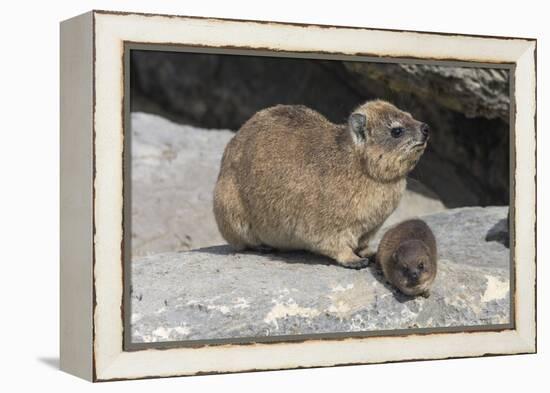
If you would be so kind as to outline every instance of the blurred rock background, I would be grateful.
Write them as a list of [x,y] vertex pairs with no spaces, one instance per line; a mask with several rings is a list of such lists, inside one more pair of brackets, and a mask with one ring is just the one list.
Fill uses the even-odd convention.
[[438,195],[446,207],[507,205],[509,198],[509,136],[510,90],[508,70],[499,69],[455,67],[444,66],[333,61],[248,56],[200,54],[150,51],[132,51],[131,64],[131,111],[157,114],[181,124],[203,128],[236,130],[258,110],[276,104],[304,104],[320,112],[333,122],[342,123],[355,106],[369,99],[379,98],[384,99],[409,112],[416,118],[430,124],[432,132],[429,148],[411,176],[419,181]]
[[134,257],[169,251],[180,251],[224,243],[217,230],[212,211],[212,193],[225,145],[242,124],[258,110],[276,104],[304,104],[318,111],[335,123],[343,123],[354,107],[370,99],[379,98],[388,100],[431,126],[432,132],[429,147],[411,177],[407,192],[398,208],[385,224],[389,225],[410,217],[434,213],[457,207],[509,205],[509,71],[499,69],[335,61],[146,51],[132,51],[131,66],[132,188],[132,248]]

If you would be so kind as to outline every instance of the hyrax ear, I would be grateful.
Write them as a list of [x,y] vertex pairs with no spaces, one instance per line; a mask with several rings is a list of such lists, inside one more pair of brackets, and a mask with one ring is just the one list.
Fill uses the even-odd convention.
[[349,117],[348,126],[350,131],[354,139],[357,143],[361,143],[365,142],[366,138],[366,116],[360,113],[354,113]]

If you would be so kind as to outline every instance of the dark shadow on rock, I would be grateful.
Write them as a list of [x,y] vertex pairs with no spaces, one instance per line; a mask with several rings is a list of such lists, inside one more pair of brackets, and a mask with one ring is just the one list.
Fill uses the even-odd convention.
[[271,261],[294,264],[333,266],[345,269],[360,271],[370,272],[374,278],[392,292],[396,300],[401,303],[405,303],[414,300],[415,297],[404,294],[389,283],[385,278],[380,267],[375,261],[375,257],[373,257],[370,263],[365,267],[361,269],[351,269],[340,265],[329,257],[324,256],[306,251],[294,251],[262,250],[258,251],[254,250],[238,251],[233,250],[229,245],[219,245],[196,249],[189,251],[217,255],[236,255],[240,254],[260,256]]
[[262,256],[272,261],[281,262],[292,264],[318,265],[331,266],[335,266],[348,269],[338,264],[333,260],[324,256],[305,251],[283,251],[275,250],[269,253],[254,251],[247,251],[244,253]]
[[189,251],[190,252],[195,252],[216,255],[236,255],[240,254],[251,255],[256,255],[272,261],[293,264],[319,265],[332,266],[338,266],[347,269],[347,268],[341,266],[331,259],[327,257],[309,252],[305,251],[294,251],[264,250],[255,250],[235,251],[228,245],[216,245],[218,246],[213,246],[201,248]]
[[508,218],[499,220],[495,225],[489,229],[486,235],[485,239],[487,242],[494,241],[498,242],[502,244],[509,249],[509,235],[508,222]]
[[37,360],[42,363],[51,368],[58,370],[60,367],[60,361],[59,357],[39,357]]
[[425,186],[419,181],[413,178],[409,177],[407,180],[407,187],[406,185],[407,190],[414,192],[423,196],[430,199],[437,200],[439,201],[441,198],[436,194]]
[[193,252],[210,254],[215,255],[232,255],[238,253],[232,249],[229,245],[215,245],[217,246],[212,246],[195,249],[188,251],[184,251],[187,252]]

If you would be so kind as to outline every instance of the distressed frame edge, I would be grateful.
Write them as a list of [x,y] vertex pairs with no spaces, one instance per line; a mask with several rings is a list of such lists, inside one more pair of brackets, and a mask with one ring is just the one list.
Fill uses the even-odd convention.
[[169,18],[192,19],[220,21],[252,23],[258,24],[281,25],[300,27],[304,28],[313,27],[328,29],[334,28],[339,29],[350,29],[365,30],[387,32],[401,32],[408,33],[431,34],[447,36],[499,39],[512,40],[537,41],[536,37],[516,37],[492,35],[477,34],[457,33],[421,30],[397,29],[374,27],[370,27],[351,25],[333,25],[317,23],[294,22],[282,21],[274,21],[255,19],[227,18],[219,17],[207,17],[195,15],[172,14],[140,12],[134,11],[120,11],[100,9],[95,9],[91,11],[95,14],[112,15],[129,16],[133,15],[140,16],[155,16]]
[[[533,326],[534,332],[527,332],[521,328],[523,334],[518,335],[516,330],[515,340],[517,339],[516,343],[522,347],[508,353],[494,353],[472,354],[460,355],[455,357],[463,357],[484,356],[510,354],[529,353],[536,352],[536,312],[534,318],[535,325]],[[114,372],[120,362],[128,359],[121,359],[121,356],[117,356],[108,367],[101,370],[99,377],[94,376],[94,380],[100,381],[107,380],[129,379],[185,375],[195,375],[205,373],[200,371],[189,374],[181,373],[176,373],[160,375],[152,374],[154,375],[133,376],[125,377],[123,376],[109,375],[109,369]],[[408,359],[404,357],[394,361],[423,360],[449,358],[449,356],[431,356],[427,358],[422,358]],[[214,371],[211,373],[253,371],[251,370],[227,370],[225,371]],[[307,365],[304,367],[316,367],[335,366],[340,364],[329,364],[325,365]],[[367,361],[358,364],[379,363],[386,361],[375,361],[371,362]],[[287,368],[299,368],[305,366],[291,366],[278,368],[280,369]],[[533,129],[534,138],[536,142],[536,122]],[[536,40],[534,40],[533,51],[536,55]],[[533,104],[535,104],[534,113],[536,119],[536,96]],[[535,58],[535,79],[536,77],[536,57]],[[536,226],[533,232],[536,236]],[[535,177],[536,175],[536,161],[535,163]],[[533,218],[536,224],[536,216]],[[536,269],[534,279],[536,280]],[[527,52],[529,45],[527,45],[526,52]],[[266,371],[272,368],[265,368]],[[348,364],[357,364],[355,363],[345,363]],[[535,259],[536,257],[536,248],[535,250]],[[536,89],[536,81],[534,86]],[[536,185],[536,177],[535,179],[535,187]],[[151,350],[146,351],[151,353]],[[535,205],[536,207],[536,198]],[[535,299],[536,301],[536,292]]]
[[61,370],[90,381],[95,379],[93,344],[93,222],[93,102],[94,98],[93,89],[93,48],[94,44],[93,29],[94,12],[90,11],[60,23],[59,28],[60,58],[60,203],[60,279],[59,283],[60,329],[59,349]]
[[[514,144],[516,165],[515,178],[516,185],[514,189],[514,212],[519,205],[525,214],[515,214],[514,221],[515,242],[521,245],[514,248],[516,262],[514,271],[515,288],[514,301],[516,305],[515,309],[516,329],[529,353],[537,353],[537,206],[537,62],[537,40],[527,43],[525,50],[516,62],[515,83],[515,123],[516,143]],[[526,143],[524,151],[516,150],[519,132]],[[518,170],[519,162],[522,166],[531,165],[526,174],[521,175]],[[522,247],[529,256],[529,260],[521,260]],[[518,111],[518,102],[524,106],[523,111]],[[524,277],[518,280],[518,271]],[[523,306],[517,308],[518,303]]]

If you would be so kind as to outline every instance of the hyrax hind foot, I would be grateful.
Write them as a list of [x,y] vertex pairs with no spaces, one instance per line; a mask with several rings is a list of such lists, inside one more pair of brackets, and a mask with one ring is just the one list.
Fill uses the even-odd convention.
[[358,256],[350,249],[343,252],[340,252],[334,259],[341,265],[347,268],[356,269],[361,269],[367,267],[369,264],[369,259],[362,258]]

